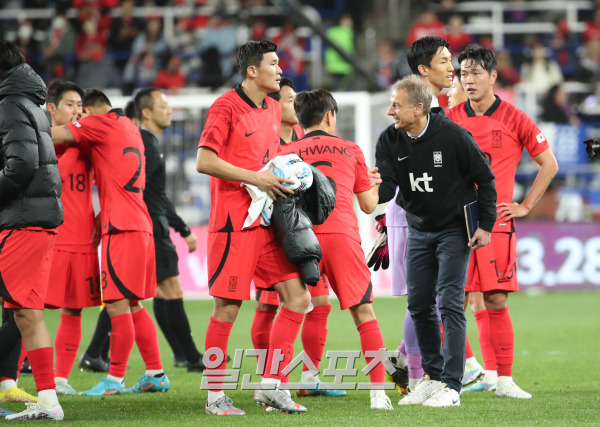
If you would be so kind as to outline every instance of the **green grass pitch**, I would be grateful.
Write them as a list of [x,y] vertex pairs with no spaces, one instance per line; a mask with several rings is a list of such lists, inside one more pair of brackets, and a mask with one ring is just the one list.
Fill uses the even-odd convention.
[[[396,404],[400,396],[396,391],[387,391],[395,407],[393,412],[375,412],[370,410],[368,391],[350,391],[345,398],[312,398],[296,399],[308,408],[307,414],[295,416],[266,412],[253,404],[251,390],[238,390],[227,392],[236,404],[248,413],[245,417],[209,417],[203,413],[207,392],[200,389],[201,374],[172,367],[172,355],[164,338],[159,330],[159,337],[164,366],[171,382],[171,389],[168,393],[103,397],[64,396],[60,398],[66,415],[63,425],[158,425],[165,426],[213,424],[261,425],[270,424],[295,425],[460,425],[600,425],[600,293],[575,292],[535,295],[516,294],[508,298],[516,336],[515,362],[513,376],[520,386],[534,395],[530,400],[497,399],[492,393],[464,394],[460,406],[451,408],[400,407]],[[401,339],[402,325],[406,304],[406,298],[377,298],[374,307],[388,348],[395,348]],[[326,350],[360,350],[359,337],[348,312],[340,312],[338,304],[334,299],[328,326],[329,333]],[[252,300],[243,305],[231,335],[229,351],[251,348],[250,330],[255,304]],[[198,347],[203,348],[204,336],[212,305],[212,301],[186,301],[186,307]],[[102,375],[79,371],[76,365],[70,377],[70,383],[79,390],[91,388]],[[126,386],[132,386],[145,371],[138,349],[134,346],[126,379]],[[98,309],[84,309],[82,348],[86,347],[91,337]],[[481,361],[473,315],[467,312],[468,330],[476,354]],[[59,317],[58,311],[46,311],[44,315],[51,334],[55,334]],[[22,376],[19,385],[35,395],[35,386],[31,376]],[[241,372],[253,374],[256,363],[245,357]],[[24,409],[23,404],[1,403],[3,408],[14,411]],[[355,366],[361,370],[365,362],[361,357]],[[324,358],[320,369],[327,368],[328,360]],[[295,371],[290,379],[298,381],[299,374]],[[354,382],[365,382],[366,378],[360,377]],[[299,339],[296,344],[297,353],[301,347]],[[145,302],[150,311],[152,302]]]

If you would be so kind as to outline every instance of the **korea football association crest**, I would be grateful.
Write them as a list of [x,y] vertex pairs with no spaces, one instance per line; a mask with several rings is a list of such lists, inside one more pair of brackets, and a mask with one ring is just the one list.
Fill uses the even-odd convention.
[[434,167],[442,167],[442,152],[440,151],[434,151],[433,153],[433,157]]
[[502,132],[499,130],[493,130],[492,133],[492,148],[501,148],[502,146]]

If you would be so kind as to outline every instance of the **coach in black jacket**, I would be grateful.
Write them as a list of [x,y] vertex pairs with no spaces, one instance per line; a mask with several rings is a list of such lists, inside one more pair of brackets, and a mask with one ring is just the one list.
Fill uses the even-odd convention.
[[[25,418],[31,419],[44,418],[63,420],[63,412],[55,393],[52,344],[42,317],[42,310],[48,285],[52,250],[56,228],[63,222],[62,205],[60,201],[61,183],[48,120],[40,107],[46,100],[47,93],[44,82],[25,61],[22,51],[14,44],[0,39],[0,259],[0,303],[14,311],[14,316],[27,350],[38,392],[38,403],[18,414],[8,415],[6,419]],[[0,341],[2,351],[14,348],[3,335]]]
[[[383,180],[379,192],[380,204],[394,198],[396,186],[400,187],[396,202],[406,210],[409,227],[407,258],[408,306],[412,316],[421,352],[423,369],[426,375],[400,404],[424,404],[428,406],[456,406],[460,404],[461,378],[464,370],[466,326],[463,307],[465,286],[470,250],[488,244],[496,216],[494,176],[488,162],[468,131],[450,121],[438,107],[430,112],[431,89],[417,76],[408,76],[392,86],[391,106],[388,113],[396,122],[381,134],[376,147],[376,164]],[[480,216],[479,226],[470,242],[467,237],[463,206],[475,200],[479,202]],[[436,293],[439,297],[439,307],[444,328],[444,347],[442,353],[440,329],[435,307]]]

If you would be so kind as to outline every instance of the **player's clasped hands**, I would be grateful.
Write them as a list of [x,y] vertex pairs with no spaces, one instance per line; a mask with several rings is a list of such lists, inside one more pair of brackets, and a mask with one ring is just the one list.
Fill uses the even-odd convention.
[[371,188],[372,188],[377,185],[381,184],[382,180],[380,173],[378,173],[378,169],[379,168],[375,167],[371,170],[370,170],[368,174]]
[[286,198],[288,194],[294,194],[294,191],[284,185],[285,184],[294,184],[294,181],[273,174],[274,166],[271,166],[268,170],[257,173],[257,181],[256,186],[261,190],[267,192],[270,198],[274,200],[279,196]]

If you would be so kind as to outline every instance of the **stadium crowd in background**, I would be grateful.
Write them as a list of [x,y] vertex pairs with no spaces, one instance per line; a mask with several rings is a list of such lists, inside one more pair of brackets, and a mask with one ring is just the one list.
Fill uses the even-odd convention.
[[[289,12],[243,15],[244,20],[226,13],[226,7],[270,6],[267,0],[217,2],[209,0],[39,0],[7,0],[0,8],[52,8],[49,18],[28,19],[25,15],[11,19],[0,19],[0,34],[23,48],[31,66],[48,82],[56,78],[71,79],[83,86],[104,89],[118,89],[129,95],[137,88],[152,86],[179,94],[184,87],[203,87],[212,90],[223,86],[230,87],[239,82],[233,62],[236,44],[245,37],[255,40],[270,39],[279,45],[282,64],[299,89],[307,89],[309,81],[307,62],[311,48],[308,38],[301,32]],[[588,13],[580,12],[579,18],[585,26],[582,30],[569,28],[565,15],[554,11],[512,9],[506,14],[510,22],[542,22],[556,25],[555,33],[506,34],[505,46],[495,53],[505,53],[518,72],[508,81],[499,80],[509,92],[519,80],[519,70],[524,82],[532,79],[540,91],[562,80],[590,83],[588,91],[571,93],[568,102],[581,117],[592,120],[587,113],[594,104],[600,76],[597,58],[600,48],[600,5],[592,3],[596,8]],[[485,13],[455,11],[461,0],[431,1],[412,6],[413,23],[407,31],[376,37],[376,43],[383,49],[389,49],[394,60],[378,63],[377,57],[369,54],[365,38],[367,29],[378,29],[376,23],[382,19],[382,11],[375,7],[348,0],[338,9],[328,9],[329,5],[309,1],[321,14],[327,32],[355,59],[372,58],[369,66],[381,73],[380,86],[383,90],[392,82],[410,73],[405,60],[405,51],[412,42],[424,35],[439,36],[448,40],[454,56],[471,41],[493,49],[491,34],[467,34],[464,26],[471,20],[485,18]],[[324,70],[330,77],[324,81],[324,86],[351,90],[358,87],[351,65],[339,58],[333,50],[327,49],[323,58]],[[168,33],[161,13],[138,18],[134,13],[136,7],[187,5],[198,9],[197,15],[176,17]],[[203,6],[217,7],[216,13],[201,12]],[[111,9],[120,9],[117,16],[111,16]],[[587,99],[583,108],[576,107]],[[240,32],[240,28],[245,28],[244,37]],[[67,13],[72,7],[75,13]]]

